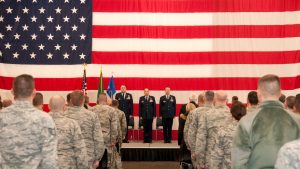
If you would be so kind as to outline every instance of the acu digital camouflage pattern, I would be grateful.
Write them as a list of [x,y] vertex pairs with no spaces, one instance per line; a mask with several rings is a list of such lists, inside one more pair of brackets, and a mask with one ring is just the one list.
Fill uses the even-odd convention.
[[87,169],[89,168],[88,164],[88,160],[86,147],[81,131],[80,127],[76,121],[66,117],[62,116],[62,113],[58,112],[50,112],[49,114],[53,119],[55,123],[57,132],[58,140],[58,165],[60,169]]
[[0,111],[0,169],[58,169],[57,162],[57,137],[54,123],[51,117],[47,114],[33,107],[32,103],[28,101],[16,101],[14,104]]
[[72,119],[76,121],[79,125],[81,129],[82,134],[87,149],[87,153],[89,165],[90,166],[92,165],[94,160],[98,160],[102,158],[105,148],[104,141],[101,128],[100,122],[96,114],[90,111],[85,109],[84,107],[75,106],[73,107],[68,107],[67,111],[65,113],[64,111],[64,116]]

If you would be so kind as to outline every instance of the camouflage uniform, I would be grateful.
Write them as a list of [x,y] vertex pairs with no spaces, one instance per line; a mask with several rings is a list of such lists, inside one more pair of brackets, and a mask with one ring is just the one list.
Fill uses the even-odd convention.
[[210,158],[210,154],[215,143],[214,139],[217,132],[218,126],[219,126],[226,121],[231,117],[230,109],[226,106],[222,106],[216,106],[215,108],[208,111],[204,113],[200,113],[199,122],[199,127],[197,131],[197,135],[196,142],[195,151],[196,159],[198,164],[203,163],[208,164],[208,162]]
[[28,101],[16,101],[13,105],[1,110],[0,115],[0,169],[58,169],[57,162],[57,137],[56,132],[55,125],[51,117],[47,114],[33,107],[32,103]]
[[236,130],[236,126],[237,128],[238,121],[233,118],[232,118],[228,120],[224,126],[220,126],[216,135],[215,140],[215,144],[211,152],[211,159],[210,159],[208,164],[211,169],[231,169],[231,153],[233,138],[234,133]]
[[49,114],[51,115],[55,123],[57,132],[58,140],[58,165],[60,169],[85,169],[89,168],[88,163],[87,151],[80,127],[76,121],[65,117],[59,112],[50,112]]
[[300,140],[297,140],[287,143],[283,146],[281,148],[279,151],[277,159],[275,166],[275,169],[299,169],[300,167]]
[[110,146],[116,143],[117,143],[118,133],[118,125],[119,121],[117,111],[113,108],[107,105],[97,105],[91,108],[91,110],[97,115],[99,119],[101,124],[104,141],[108,154],[108,163],[110,167],[111,168],[116,165],[115,163],[116,159],[115,161],[117,150],[116,152],[116,147],[112,147]]
[[250,113],[256,111],[258,107],[258,105],[254,105],[254,106],[247,107],[247,113]]
[[188,150],[190,150],[190,147],[188,141],[188,132],[190,127],[191,121],[192,123],[194,116],[194,112],[197,110],[195,109],[193,110],[188,113],[184,127],[183,133],[184,139],[186,145]]
[[92,165],[94,160],[98,160],[102,158],[105,148],[101,127],[99,120],[96,114],[90,111],[85,109],[84,107],[74,106],[73,107],[69,107],[67,111],[63,115],[67,117],[76,120],[79,125],[81,129],[82,134],[87,149],[88,161],[89,166],[91,166]]
[[[187,147],[190,149],[192,155],[193,154],[195,153],[196,146],[196,142],[198,129],[200,126],[200,115],[205,113],[214,108],[212,104],[206,104],[202,107],[199,107],[193,110],[193,112],[191,117],[190,124],[186,123],[185,126],[189,126],[188,129],[184,129],[187,130],[184,132],[188,134],[187,135],[185,139]],[[197,163],[197,159],[192,159],[193,164],[195,167]]]
[[122,142],[125,138],[127,130],[127,126],[126,117],[124,112],[116,108],[116,109],[118,116],[119,120],[118,127],[118,138],[119,150],[115,158],[116,160],[116,168],[118,169],[122,169],[121,156],[120,157],[121,152]]

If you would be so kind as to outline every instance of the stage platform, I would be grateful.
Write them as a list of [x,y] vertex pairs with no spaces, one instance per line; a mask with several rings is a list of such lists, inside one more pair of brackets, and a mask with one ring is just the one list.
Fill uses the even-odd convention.
[[129,143],[123,143],[121,153],[122,151],[122,160],[125,161],[178,161],[179,159],[179,146],[177,145],[177,141],[173,141],[172,143],[164,143],[161,141],[156,141],[152,143],[148,143],[136,142],[133,141]]

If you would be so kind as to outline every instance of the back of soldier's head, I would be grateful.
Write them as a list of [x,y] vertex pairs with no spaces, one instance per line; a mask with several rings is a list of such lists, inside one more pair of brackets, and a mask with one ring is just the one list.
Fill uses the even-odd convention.
[[295,98],[294,111],[298,113],[300,113],[300,94],[297,94]]
[[205,104],[205,100],[204,97],[205,93],[200,93],[198,96],[198,102],[199,106],[200,106],[204,104]]
[[279,101],[283,103],[285,103],[286,99],[286,96],[283,94],[281,94],[280,98],[279,96]]
[[285,104],[286,108],[290,109],[294,109],[293,108],[295,104],[295,96],[288,96],[285,101]]
[[33,104],[35,107],[43,105],[43,95],[39,92],[37,92],[34,97],[33,100]]
[[119,104],[118,100],[112,100],[112,107],[113,107],[117,108],[119,105]]
[[50,111],[55,112],[60,112],[64,111],[65,103],[65,99],[61,96],[53,96],[52,98],[51,96],[49,103],[49,107]]
[[13,92],[15,99],[20,99],[27,98],[31,97],[34,91],[35,86],[33,77],[30,75],[24,74],[19,76],[18,76],[14,79],[13,86]]
[[225,105],[227,103],[228,99],[227,97],[228,97],[227,93],[225,91],[219,90],[221,91],[217,91],[215,95],[215,99],[214,99],[216,103],[216,104],[221,105]]
[[209,90],[205,92],[205,101],[208,103],[212,103],[214,101],[215,93],[212,91]]
[[266,75],[260,78],[258,82],[258,90],[260,95],[264,98],[279,98],[281,94],[281,85],[279,77],[275,75],[269,74],[270,75]]
[[234,118],[239,121],[245,114],[246,116],[246,108],[244,104],[243,106],[243,103],[239,101],[237,101],[233,103],[230,110],[231,113]]
[[2,108],[5,108],[10,106],[11,104],[12,106],[12,100],[8,99],[4,99],[2,102]]
[[239,101],[239,100],[238,96],[232,96],[232,103]]
[[75,106],[83,106],[84,102],[84,95],[82,91],[78,90],[74,91],[71,93],[71,100],[70,100],[72,105]]
[[99,100],[99,104],[107,104],[107,97],[106,93],[102,93],[99,95],[98,102]]
[[250,103],[252,105],[257,105],[258,103],[258,99],[257,92],[256,91],[252,91],[248,93],[248,98],[247,96],[248,103]]

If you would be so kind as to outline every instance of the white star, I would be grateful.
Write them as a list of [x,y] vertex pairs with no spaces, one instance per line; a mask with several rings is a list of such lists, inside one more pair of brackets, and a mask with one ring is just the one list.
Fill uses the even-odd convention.
[[2,57],[2,51],[0,51],[0,57]]
[[58,44],[57,43],[55,47],[54,45],[55,49],[56,50],[60,50],[61,46]]
[[45,26],[43,25],[42,25],[39,27],[40,31],[44,31],[45,30]]
[[12,26],[8,25],[6,27],[7,31],[12,31]]
[[70,54],[66,53],[64,55],[63,53],[64,59],[69,59],[69,55]]
[[53,22],[53,19],[55,18],[53,18],[50,16],[47,18],[48,22]]
[[37,47],[39,47],[39,50],[44,50],[44,46],[45,47],[43,44],[41,44]]
[[77,27],[78,28],[75,24],[74,26],[73,24],[72,31],[77,31]]
[[7,13],[13,14],[12,13],[13,9],[9,7],[6,9]]
[[47,55],[48,59],[52,59],[53,56],[54,55],[49,52]]
[[84,18],[83,15],[80,19],[79,17],[80,22],[83,23],[81,22],[85,23],[86,18]]
[[5,49],[10,49],[11,45],[8,43],[5,44]]
[[45,9],[42,7],[39,9],[38,10],[40,11],[40,15],[42,13],[45,13]]
[[79,10],[74,7],[75,8],[71,9],[72,13],[77,13],[77,10]]
[[85,59],[86,54],[85,56],[82,52],[79,56],[80,56],[80,59]]
[[34,16],[32,17],[31,18],[32,22],[36,22],[37,18]]
[[20,37],[21,36],[17,33],[14,35],[15,39],[19,39]]
[[27,50],[28,46],[27,44],[23,44],[22,47],[23,50]]
[[20,17],[18,16],[14,18],[15,20],[15,22],[19,22],[20,21]]
[[56,31],[61,31],[61,26],[59,25],[56,26]]
[[69,0],[65,0],[64,3],[69,3]]
[[1,14],[0,18],[0,22],[3,22],[4,20],[4,18]]
[[53,3],[53,0],[49,0],[48,4],[49,3]]
[[37,3],[37,0],[33,0],[32,3]]
[[72,50],[76,50],[77,46],[74,44],[71,46]]
[[0,35],[0,39],[3,39],[4,36],[1,32]]
[[32,34],[31,36],[32,40],[36,40],[37,36],[36,34]]
[[22,8],[23,12],[23,13],[27,13],[27,15],[29,11],[30,10],[25,7],[23,10]]
[[67,33],[64,35],[62,36],[64,36],[64,40],[69,40],[69,36],[70,37]]
[[58,7],[55,9],[56,13],[61,13],[61,10],[63,9],[61,9]]
[[[21,0],[17,0],[17,2],[21,2]],[[3,0],[3,1],[4,1],[5,0]]]
[[0,2],[6,2],[4,0],[0,0]]
[[64,22],[69,22],[69,19],[71,18],[69,18],[66,16],[63,18]]
[[85,40],[86,36],[83,34],[80,35],[80,40]]
[[30,54],[31,58],[31,59],[35,59],[36,54],[33,52]]
[[19,54],[16,52],[14,53],[13,54],[13,58],[18,58]]
[[53,40],[53,36],[54,37],[51,33],[48,35],[47,34],[48,40]]
[[80,0],[81,5],[82,4],[85,4],[85,0]]
[[23,31],[28,31],[29,26],[28,26],[25,24],[23,27],[22,25]]

